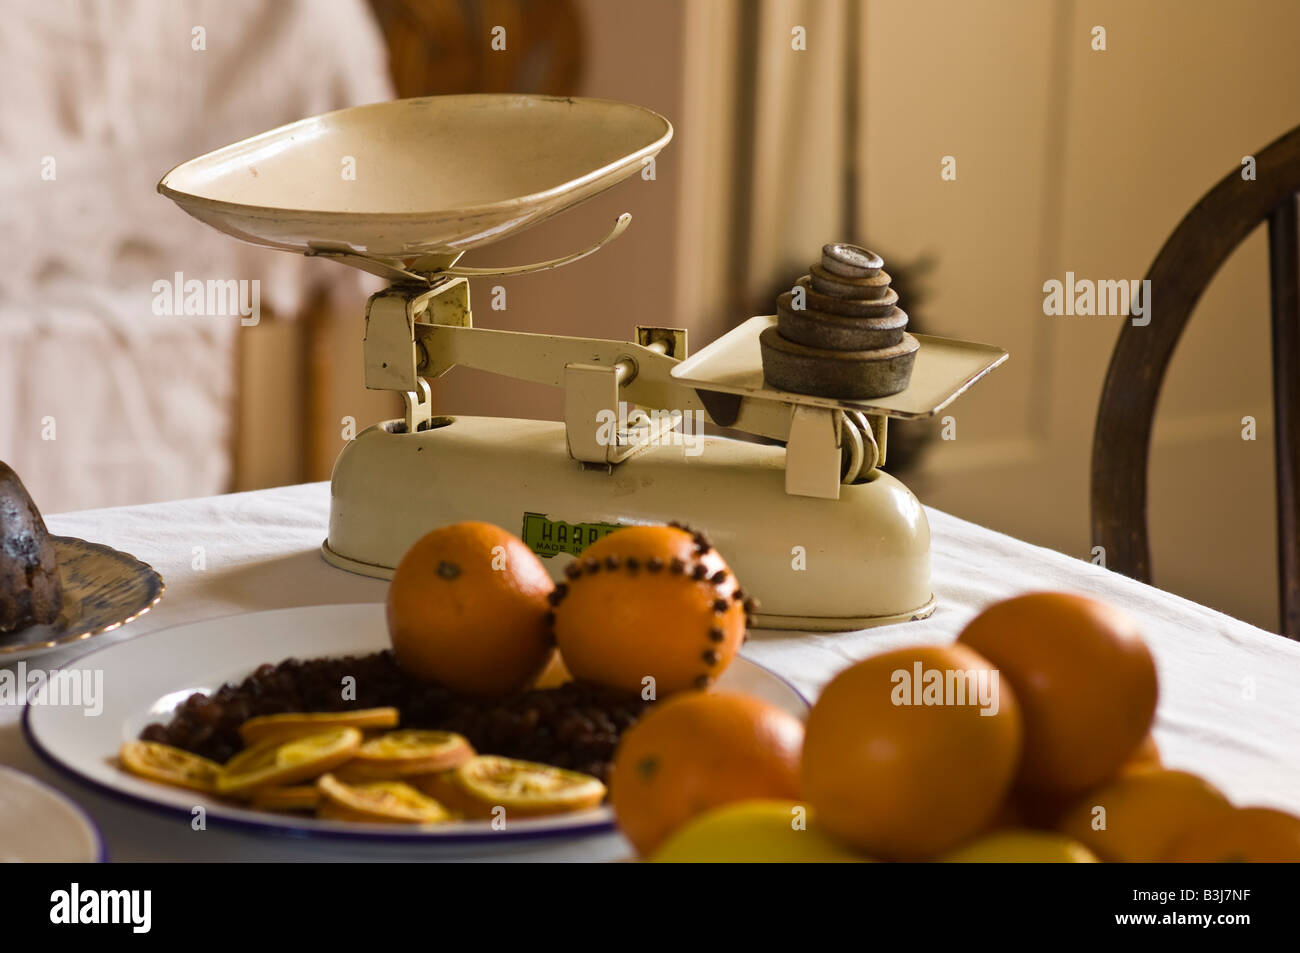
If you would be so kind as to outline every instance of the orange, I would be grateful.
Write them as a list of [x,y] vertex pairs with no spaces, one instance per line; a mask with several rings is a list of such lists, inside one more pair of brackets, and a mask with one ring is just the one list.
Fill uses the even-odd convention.
[[1074,803],[1072,797],[1067,797],[1052,793],[1014,788],[1009,799],[1006,814],[1019,820],[1021,826],[1032,829],[1053,830],[1061,814]]
[[1163,859],[1170,861],[1222,863],[1227,862],[1300,862],[1300,817],[1273,809],[1255,807],[1230,810],[1226,813],[1214,815],[1187,830],[1175,842]]
[[994,815],[987,825],[987,831],[997,831],[1007,829],[1016,829],[1032,827],[1027,814],[1015,798],[1006,798],[998,808]]
[[[1058,793],[1020,787],[1014,790],[1001,816],[1017,820],[1025,827],[1050,830],[1055,828],[1057,822],[1066,809],[1071,807],[1078,794],[1065,795]],[[1161,769],[1162,765],[1159,752],[1152,734],[1148,734],[1129,760],[1121,768],[1121,774]]]
[[566,570],[569,580],[556,588],[555,634],[564,662],[575,678],[638,693],[652,686],[655,698],[683,690],[708,687],[728,666],[744,638],[748,612],[744,595],[725,562],[703,536],[674,526],[638,526],[617,530],[594,543]]
[[478,521],[445,526],[422,537],[406,554],[396,569],[388,592],[387,613],[389,633],[399,664],[415,677],[470,695],[500,697],[528,687],[547,664],[552,650],[548,598],[555,587],[542,563],[523,541],[496,526]]
[[1185,832],[1230,809],[1229,803],[1222,794],[1202,779],[1187,772],[1162,769],[1149,769],[1125,773],[1109,783],[1083,796],[1064,812],[1057,821],[1056,829],[1083,844],[1104,860],[1111,862],[1154,862],[1162,860],[1176,840]]
[[[886,859],[931,857],[956,847],[991,824],[1002,806],[1015,773],[1022,733],[1016,694],[975,651],[960,645],[898,649],[860,662],[837,675],[825,689],[809,716],[802,766],[803,792],[831,833],[872,856]],[[978,686],[983,681],[988,705],[966,695],[968,680],[957,675],[968,672]],[[945,690],[935,691],[936,676]]]
[[1156,742],[1153,735],[1149,733],[1134,752],[1124,766],[1123,771],[1139,770],[1162,767],[1162,759]]
[[1026,788],[1068,795],[1082,793],[1114,777],[1132,756],[1151,728],[1156,706],[1157,684],[1155,664],[1132,619],[1105,604],[1078,595],[1044,592],[1020,596],[993,605],[971,621],[958,639],[993,662],[1012,686],[1023,709],[1025,736],[1019,783]]
[[692,818],[712,808],[743,800],[769,798],[798,800],[798,765],[805,727],[796,717],[765,701],[740,694],[687,692],[657,703],[622,737],[612,769],[611,800],[619,827],[642,855],[649,855],[675,830]]

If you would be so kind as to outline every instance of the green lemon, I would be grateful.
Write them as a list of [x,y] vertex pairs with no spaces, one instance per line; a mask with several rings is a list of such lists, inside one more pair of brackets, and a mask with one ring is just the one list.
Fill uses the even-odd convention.
[[1029,830],[1009,829],[990,833],[951,852],[939,859],[944,862],[957,863],[1097,863],[1099,859],[1084,846],[1073,839],[1058,834]]
[[820,830],[811,809],[797,802],[777,800],[746,800],[713,809],[689,821],[675,832],[648,860],[658,863],[828,863],[861,862],[867,860]]

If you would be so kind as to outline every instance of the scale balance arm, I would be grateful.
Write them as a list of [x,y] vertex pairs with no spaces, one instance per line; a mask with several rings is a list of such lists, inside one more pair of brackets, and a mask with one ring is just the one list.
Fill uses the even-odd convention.
[[[453,325],[415,323],[418,376],[434,380],[455,366],[472,367],[531,382],[563,388],[566,393],[566,422],[572,430],[595,433],[597,412],[615,410],[620,402],[666,412],[656,418],[669,427],[678,426],[683,412],[702,413],[718,424],[695,388],[685,385],[671,376],[671,370],[685,356],[686,332],[678,329],[637,327],[637,342],[485,329]],[[776,401],[743,400],[735,420],[726,426],[784,442],[790,439],[791,408]],[[605,452],[640,448],[585,447],[581,435],[570,432],[570,449],[584,462],[614,463],[630,454],[625,453],[614,459]]]
[[[621,462],[652,443],[655,435],[679,427],[684,412],[705,413],[713,423],[787,443],[787,493],[837,498],[841,482],[866,474],[880,462],[883,424],[832,411],[791,405],[778,401],[749,398],[727,405],[727,419],[722,421],[696,390],[672,377],[671,371],[686,355],[686,332],[674,328],[637,328],[637,342],[475,328],[470,315],[468,286],[464,277],[449,277],[428,286],[397,285],[372,297],[368,305],[365,347],[366,387],[401,391],[405,396],[407,425],[412,431],[423,429],[432,416],[427,380],[437,379],[457,364],[565,389],[565,423],[570,454],[582,463],[610,466]],[[599,440],[602,418],[617,412],[620,402],[660,411],[635,441]]]

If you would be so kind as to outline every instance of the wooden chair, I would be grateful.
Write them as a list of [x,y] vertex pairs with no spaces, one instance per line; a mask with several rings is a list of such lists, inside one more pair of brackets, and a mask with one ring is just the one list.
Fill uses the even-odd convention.
[[1145,582],[1152,581],[1147,519],[1148,462],[1154,415],[1161,385],[1177,343],[1201,295],[1224,261],[1261,222],[1268,222],[1279,563],[1280,631],[1289,638],[1300,639],[1300,304],[1300,248],[1297,195],[1300,190],[1300,131],[1297,127],[1256,154],[1256,179],[1243,179],[1240,167],[1231,172],[1195,205],[1164,244],[1146,276],[1150,281],[1151,324],[1141,327],[1126,322],[1113,353],[1101,397],[1094,436],[1091,475],[1091,514],[1093,544],[1103,546],[1108,567]]

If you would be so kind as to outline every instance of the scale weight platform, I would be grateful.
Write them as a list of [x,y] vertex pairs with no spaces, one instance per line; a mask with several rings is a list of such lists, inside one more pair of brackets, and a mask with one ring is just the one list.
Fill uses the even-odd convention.
[[343,450],[332,473],[330,531],[322,552],[331,565],[387,579],[400,556],[431,527],[469,519],[491,522],[524,537],[557,580],[584,545],[621,525],[678,521],[703,529],[759,604],[754,623],[759,627],[841,631],[926,616],[935,608],[929,584],[929,529],[923,508],[904,484],[878,469],[863,483],[844,487],[838,501],[784,493],[785,448],[706,436],[697,456],[685,456],[683,446],[655,445],[613,468],[579,466],[567,453],[564,422],[455,416],[439,419],[431,429],[408,435],[395,421],[368,428]]

